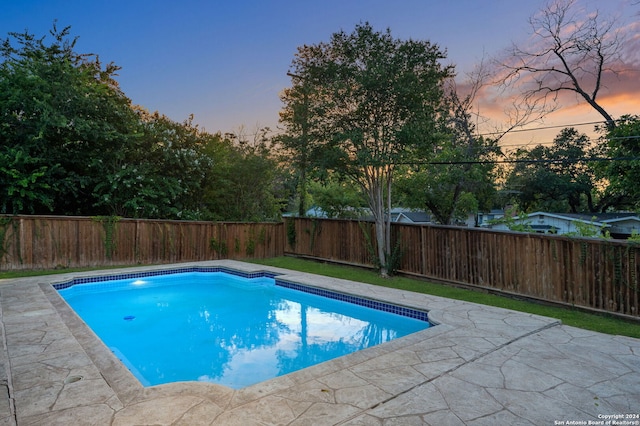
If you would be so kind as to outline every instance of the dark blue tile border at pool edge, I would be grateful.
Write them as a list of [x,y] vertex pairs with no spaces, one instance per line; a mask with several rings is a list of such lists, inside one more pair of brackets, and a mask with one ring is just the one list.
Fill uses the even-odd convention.
[[210,267],[194,266],[151,271],[137,272],[133,273],[74,278],[68,281],[52,284],[53,288],[57,290],[63,290],[79,284],[95,283],[114,280],[133,279],[154,276],[193,272],[220,272],[245,278],[271,278],[275,280],[275,285],[320,296],[382,311],[392,313],[426,322],[428,322],[428,312],[365,298],[309,286],[276,278],[280,274],[268,271],[246,272],[224,267]]
[[297,283],[281,280],[276,278],[276,285],[332,299],[346,302],[370,308],[420,320],[422,321],[429,322],[427,312],[374,300],[318,288],[304,285]]
[[139,272],[124,274],[118,274],[75,278],[64,282],[53,284],[53,288],[57,290],[62,290],[80,284],[95,283],[114,280],[132,279],[163,275],[167,275],[180,273],[197,272],[220,272],[238,276],[245,278],[262,278],[260,277],[275,278],[278,274],[269,271],[249,272],[245,272],[223,267],[205,267],[198,266],[194,267],[185,267],[151,271]]

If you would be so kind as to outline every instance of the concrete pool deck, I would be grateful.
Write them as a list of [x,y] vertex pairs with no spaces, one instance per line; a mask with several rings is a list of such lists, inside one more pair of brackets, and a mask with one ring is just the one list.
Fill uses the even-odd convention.
[[[215,261],[34,277],[0,281],[0,329],[3,344],[0,359],[0,425],[406,425],[552,425],[613,420],[640,423],[640,389],[640,339],[607,335],[566,326],[554,319],[475,304],[235,261]],[[282,272],[288,280],[426,310],[437,327],[236,391],[209,383],[186,382],[144,388],[57,295],[51,284],[76,277],[191,266],[222,266],[240,270]]]

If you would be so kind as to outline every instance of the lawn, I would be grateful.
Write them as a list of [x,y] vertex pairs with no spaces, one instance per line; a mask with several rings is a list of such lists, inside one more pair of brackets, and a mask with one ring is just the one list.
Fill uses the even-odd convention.
[[640,338],[640,322],[635,323],[604,315],[598,315],[584,312],[576,309],[544,305],[537,303],[471,290],[404,277],[381,278],[376,272],[358,268],[324,263],[292,257],[278,257],[267,259],[253,259],[248,262],[338,278],[405,290],[498,307],[560,319],[563,324],[602,333]]

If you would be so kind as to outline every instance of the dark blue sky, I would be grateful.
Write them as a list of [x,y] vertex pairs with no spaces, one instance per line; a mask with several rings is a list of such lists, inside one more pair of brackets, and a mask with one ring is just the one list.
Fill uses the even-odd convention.
[[[468,71],[484,56],[494,54],[514,41],[524,40],[528,30],[527,19],[545,4],[542,0],[515,1],[511,0],[323,0],[319,1],[289,0],[241,0],[229,1],[179,0],[3,0],[0,9],[0,36],[4,39],[9,31],[28,31],[37,35],[45,35],[57,18],[59,27],[72,26],[72,35],[79,36],[77,52],[98,54],[103,62],[113,62],[122,67],[118,79],[123,90],[132,101],[152,111],[157,110],[177,121],[183,121],[193,112],[195,121],[210,131],[237,131],[242,124],[251,133],[257,125],[276,127],[280,105],[278,93],[290,84],[286,74],[297,46],[327,41],[331,34],[342,29],[350,33],[358,22],[369,21],[378,31],[389,27],[395,37],[428,40],[448,51],[448,63],[456,64],[459,74]],[[608,7],[615,8],[628,4],[629,0],[612,0]],[[599,4],[594,0],[579,0],[588,3]]]

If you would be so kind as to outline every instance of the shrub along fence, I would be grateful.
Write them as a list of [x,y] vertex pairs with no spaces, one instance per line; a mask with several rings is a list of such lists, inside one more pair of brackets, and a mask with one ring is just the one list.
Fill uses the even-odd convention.
[[0,216],[0,270],[54,269],[58,268],[170,263],[207,260],[225,258],[234,259],[275,257],[283,255],[284,235],[282,223],[229,223],[182,221],[122,219],[115,217],[8,216],[7,216]]
[[[640,272],[640,245],[629,242],[486,230],[474,228],[393,224],[392,229],[393,244],[401,254],[397,268],[399,272],[433,280],[472,286],[558,303],[639,317],[639,299],[638,284]],[[287,244],[284,253],[362,266],[373,266],[371,254],[375,248],[375,230],[372,223],[353,221],[298,218],[286,220]]]

